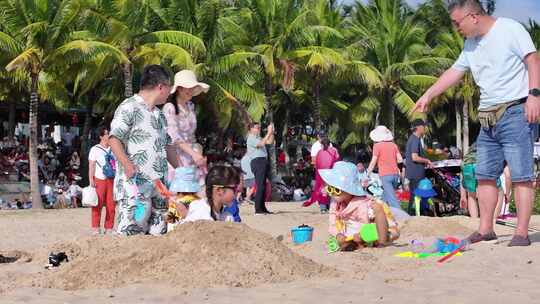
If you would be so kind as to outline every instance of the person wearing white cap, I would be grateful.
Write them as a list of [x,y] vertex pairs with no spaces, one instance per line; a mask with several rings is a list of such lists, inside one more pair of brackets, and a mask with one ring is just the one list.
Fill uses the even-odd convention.
[[375,143],[373,147],[373,153],[371,161],[367,170],[368,177],[372,172],[376,164],[378,168],[378,173],[381,179],[383,186],[383,199],[392,207],[400,209],[400,205],[395,192],[399,178],[399,172],[398,163],[402,163],[403,159],[401,155],[398,147],[393,141],[393,136],[391,131],[383,125],[380,125],[370,132],[370,137]]
[[197,178],[202,187],[206,171],[206,157],[203,156],[202,150],[196,142],[195,133],[197,126],[197,120],[194,103],[192,101],[192,97],[208,92],[209,88],[208,84],[198,81],[193,71],[189,70],[183,70],[175,74],[173,87],[172,87],[168,101],[163,107],[163,111],[167,120],[167,131],[173,142],[177,148],[177,155],[179,166],[184,167],[197,166]]

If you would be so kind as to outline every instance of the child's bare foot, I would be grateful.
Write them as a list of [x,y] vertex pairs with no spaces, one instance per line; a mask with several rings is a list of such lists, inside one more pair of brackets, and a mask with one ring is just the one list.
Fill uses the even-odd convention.
[[398,239],[400,236],[400,235],[399,231],[391,229],[389,229],[389,239],[390,241],[394,241]]

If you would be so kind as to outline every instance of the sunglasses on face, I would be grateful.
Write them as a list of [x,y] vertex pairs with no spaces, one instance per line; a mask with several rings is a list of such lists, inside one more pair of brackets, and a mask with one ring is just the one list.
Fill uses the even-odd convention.
[[214,185],[214,187],[223,189],[229,189],[233,191],[234,192],[238,192],[239,190],[239,186],[237,185]]
[[338,196],[342,194],[343,192],[342,190],[332,186],[328,185],[325,188],[325,190],[329,195],[334,196]]
[[457,28],[459,28],[463,21],[465,21],[469,16],[473,16],[475,15],[474,13],[470,13],[466,15],[459,20],[452,20],[452,24]]

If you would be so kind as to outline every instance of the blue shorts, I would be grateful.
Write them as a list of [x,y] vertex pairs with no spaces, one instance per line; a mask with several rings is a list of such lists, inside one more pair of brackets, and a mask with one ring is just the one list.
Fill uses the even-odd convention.
[[476,178],[479,180],[495,180],[503,173],[505,160],[510,169],[512,182],[534,181],[533,162],[533,138],[537,132],[537,124],[529,124],[525,115],[524,104],[518,104],[508,108],[494,127],[488,128],[481,128],[477,140],[477,155]]

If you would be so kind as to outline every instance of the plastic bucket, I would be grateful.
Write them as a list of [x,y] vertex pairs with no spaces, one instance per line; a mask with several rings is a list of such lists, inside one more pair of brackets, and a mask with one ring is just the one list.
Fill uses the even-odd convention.
[[363,241],[367,243],[372,243],[378,240],[378,234],[376,226],[376,224],[372,223],[368,224],[364,224],[361,229],[360,231],[360,235]]
[[292,229],[291,230],[292,239],[294,244],[301,244],[310,241],[312,241],[313,233],[313,227],[302,225],[303,226],[299,226]]

